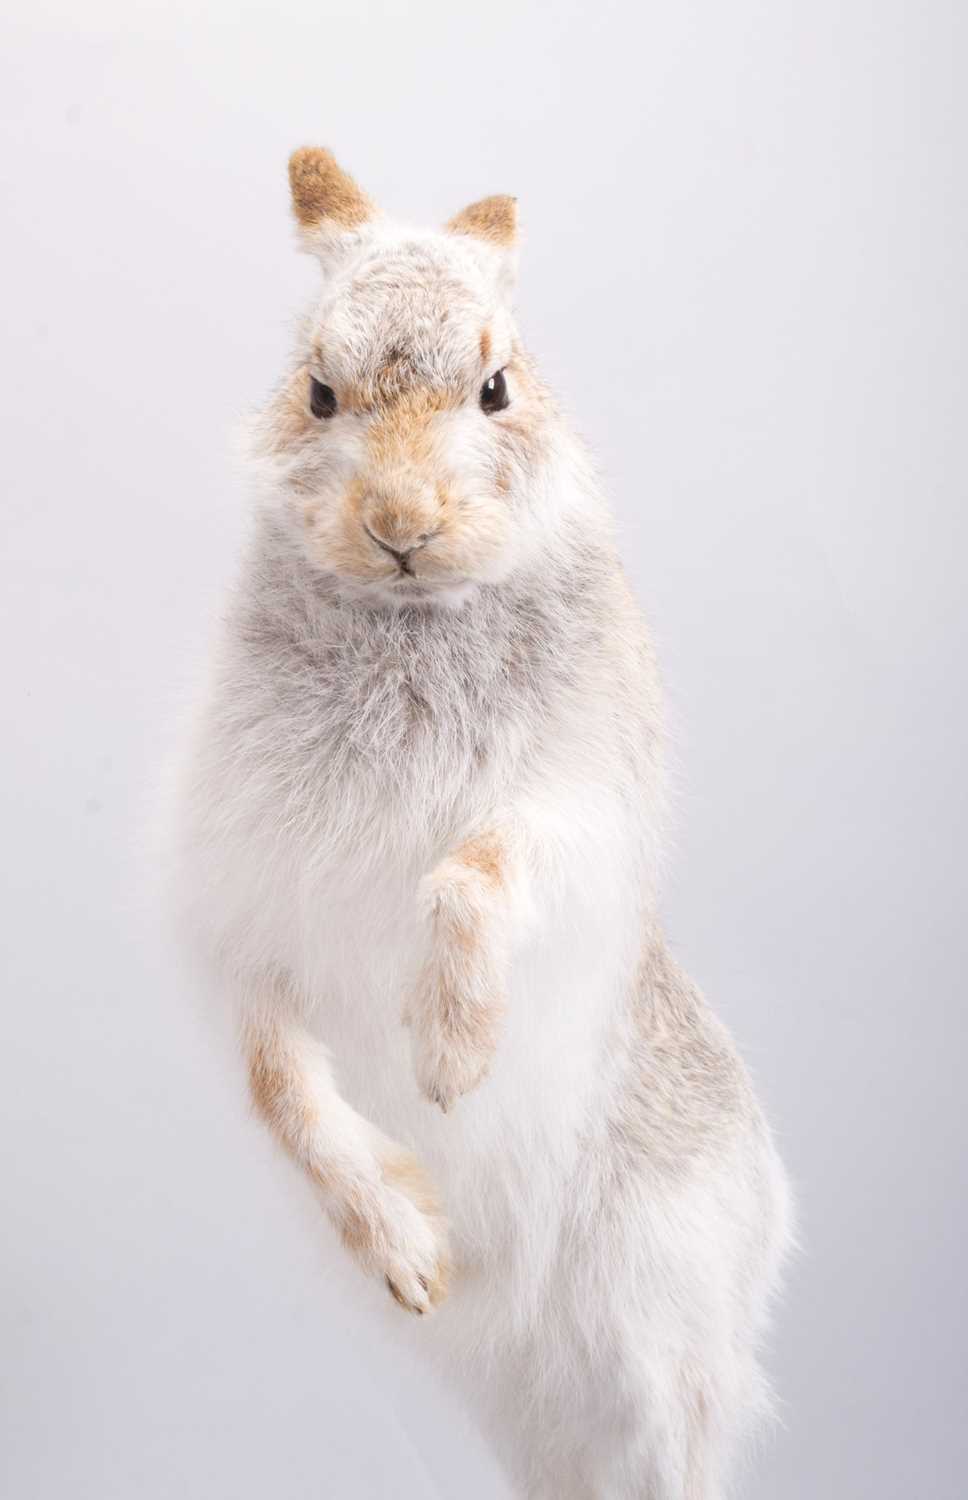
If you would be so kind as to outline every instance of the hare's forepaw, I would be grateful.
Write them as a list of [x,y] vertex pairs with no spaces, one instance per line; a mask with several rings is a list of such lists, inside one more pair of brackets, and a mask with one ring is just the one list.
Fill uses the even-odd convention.
[[478,1086],[487,1075],[495,1048],[498,1026],[503,1005],[493,993],[481,994],[478,986],[466,994],[440,982],[440,977],[424,973],[407,1007],[405,1018],[410,1027],[415,1073],[420,1091],[446,1113],[458,1099]]
[[467,840],[454,854],[441,862],[421,883],[417,903],[427,925],[428,953],[403,1016],[411,1028],[415,1069],[421,1092],[445,1111],[484,1079],[493,1055],[503,1008],[504,972],[502,928],[500,914],[504,872],[502,847],[496,838]]
[[382,1276],[397,1303],[411,1313],[423,1316],[447,1296],[450,1266],[445,1225],[424,1172],[410,1154],[400,1149],[381,1162],[383,1182],[379,1193],[369,1192],[344,1207],[342,1229],[343,1241],[368,1273]]

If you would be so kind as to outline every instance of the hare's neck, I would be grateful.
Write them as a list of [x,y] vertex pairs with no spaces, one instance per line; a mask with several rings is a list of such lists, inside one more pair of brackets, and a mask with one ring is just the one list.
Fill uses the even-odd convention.
[[279,726],[277,742],[309,734],[317,759],[333,768],[371,766],[383,786],[394,785],[411,801],[423,785],[450,786],[454,798],[483,777],[506,782],[546,744],[595,713],[610,626],[602,609],[603,589],[590,551],[571,569],[549,567],[533,579],[523,575],[506,584],[479,589],[459,611],[369,609],[346,604],[311,572],[309,563],[271,547],[252,557],[233,623],[234,649],[230,651],[233,692],[257,693],[260,714],[268,701]]
[[601,612],[608,591],[602,584],[618,567],[609,547],[552,548],[503,584],[479,586],[458,609],[429,606],[402,608],[372,606],[345,598],[336,583],[319,574],[292,539],[270,521],[261,527],[246,573],[238,621],[253,645],[277,654],[297,654],[305,661],[313,656],[344,673],[356,670],[368,675],[411,669],[428,685],[454,677],[463,685],[526,675],[533,684],[546,677],[572,676],[584,655],[598,653],[606,623]]
[[[355,796],[398,810],[400,829],[422,828],[425,840],[447,835],[483,807],[500,805],[509,791],[551,760],[559,774],[568,745],[576,751],[569,763],[607,780],[610,762],[618,790],[650,775],[651,728],[634,728],[652,702],[619,571],[613,553],[587,540],[571,559],[561,547],[532,572],[477,591],[459,611],[366,609],[345,603],[293,548],[271,544],[251,554],[227,643],[225,693],[235,726],[250,716],[259,723],[255,741],[290,761],[290,784],[317,787],[312,803],[321,807],[327,787],[345,808]],[[619,721],[623,732],[613,744],[613,726]]]

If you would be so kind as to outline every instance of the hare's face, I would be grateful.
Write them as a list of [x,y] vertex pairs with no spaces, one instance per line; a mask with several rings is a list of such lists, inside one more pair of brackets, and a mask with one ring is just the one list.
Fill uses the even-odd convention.
[[538,526],[536,503],[552,419],[547,397],[519,348],[507,306],[515,212],[510,199],[484,200],[439,233],[394,232],[375,219],[366,200],[324,152],[299,152],[291,167],[296,212],[310,246],[319,253],[327,273],[324,294],[302,333],[298,364],[265,415],[260,437],[283,479],[289,515],[313,563],[354,596],[380,603],[454,603],[478,583],[498,581],[512,571],[529,552]]

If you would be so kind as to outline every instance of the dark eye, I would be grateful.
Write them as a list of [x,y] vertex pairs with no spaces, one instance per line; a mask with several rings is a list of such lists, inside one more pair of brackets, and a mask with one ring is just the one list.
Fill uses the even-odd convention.
[[310,386],[310,404],[312,412],[317,418],[330,418],[336,413],[338,404],[335,392],[328,386],[311,377]]
[[499,370],[488,379],[481,388],[480,397],[480,405],[484,412],[491,414],[502,410],[508,406],[509,399],[505,375],[503,370]]

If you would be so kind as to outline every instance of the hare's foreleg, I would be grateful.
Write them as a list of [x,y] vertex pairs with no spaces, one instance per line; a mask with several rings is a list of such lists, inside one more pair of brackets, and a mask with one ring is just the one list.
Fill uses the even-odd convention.
[[498,826],[470,837],[456,847],[423,881],[420,891],[421,914],[426,924],[426,956],[403,1017],[412,1030],[414,1062],[418,1082],[424,1094],[446,1112],[459,1097],[476,1087],[487,1073],[497,1042],[503,1010],[509,939],[522,898],[520,862],[509,830]]
[[420,1315],[446,1295],[447,1267],[446,1232],[429,1185],[416,1159],[357,1114],[338,1093],[325,1051],[306,1030],[284,995],[272,988],[257,1005],[249,1007],[242,1035],[255,1107],[283,1146],[308,1174],[344,1243],[367,1272],[383,1276],[399,1304]]

